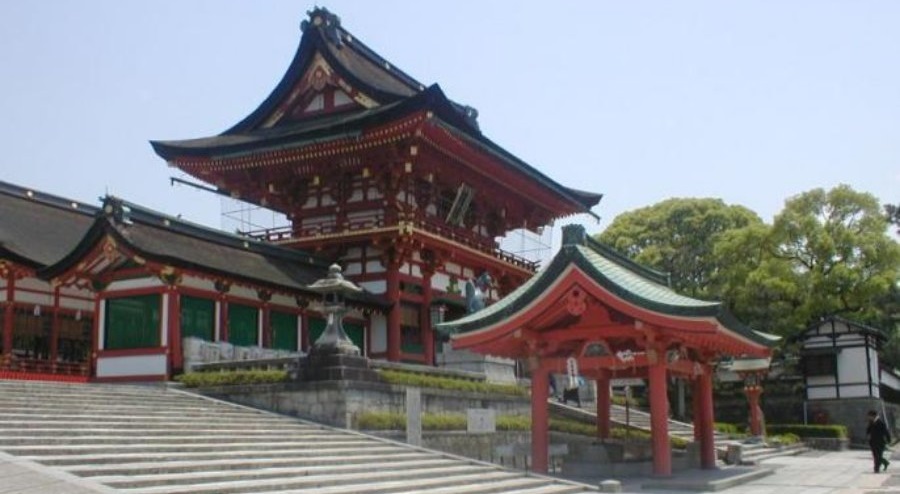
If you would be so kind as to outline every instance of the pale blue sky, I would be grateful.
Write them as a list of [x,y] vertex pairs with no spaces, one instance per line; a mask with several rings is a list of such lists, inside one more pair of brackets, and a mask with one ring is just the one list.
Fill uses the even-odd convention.
[[[488,137],[564,185],[606,194],[596,211],[603,221],[586,223],[590,232],[601,231],[617,214],[673,197],[715,197],[749,207],[769,223],[788,197],[815,188],[845,183],[889,203],[900,200],[900,1],[651,1],[583,2],[449,1],[319,1],[342,18],[344,28],[425,85],[438,82],[450,98],[479,109],[481,128]],[[296,1],[20,1],[0,1],[0,123],[2,180],[94,204],[106,191],[155,209],[215,227],[220,223],[218,197],[170,184],[167,177],[178,174],[153,153],[147,140],[195,138],[220,133],[255,109],[282,77],[300,40],[299,24],[315,3]]]

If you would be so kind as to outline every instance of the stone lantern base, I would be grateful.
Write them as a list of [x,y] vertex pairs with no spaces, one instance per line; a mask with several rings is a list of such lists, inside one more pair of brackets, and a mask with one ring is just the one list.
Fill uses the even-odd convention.
[[370,367],[368,358],[354,355],[334,354],[313,354],[301,359],[300,365],[299,380],[304,381],[333,381],[344,380],[380,382],[380,377],[376,371]]

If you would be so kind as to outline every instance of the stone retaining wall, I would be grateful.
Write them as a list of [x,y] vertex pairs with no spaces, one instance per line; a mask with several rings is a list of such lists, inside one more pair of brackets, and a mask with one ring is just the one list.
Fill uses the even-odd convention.
[[[211,387],[198,390],[201,394],[253,407],[299,417],[339,427],[355,428],[357,418],[364,412],[384,412],[405,414],[406,386],[382,383],[347,381],[319,381]],[[423,388],[421,392],[422,409],[423,413],[442,414],[465,414],[468,408],[491,408],[499,415],[530,415],[529,397]]]

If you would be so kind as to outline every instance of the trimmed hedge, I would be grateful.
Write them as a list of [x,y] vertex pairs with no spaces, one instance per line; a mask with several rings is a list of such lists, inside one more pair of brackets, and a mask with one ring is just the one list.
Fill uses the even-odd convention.
[[517,396],[528,396],[528,389],[515,385],[489,383],[458,378],[436,376],[389,369],[378,369],[378,373],[385,381],[391,384],[458,391],[476,392]]
[[714,424],[714,428],[717,432],[731,436],[743,436],[747,434],[743,427],[732,423],[716,422]]
[[[406,426],[406,416],[401,413],[379,412],[366,412],[357,417],[357,428],[361,430],[404,430]],[[423,413],[422,418],[422,429],[432,431],[449,431],[453,430],[462,431],[467,429],[466,416],[461,414],[433,414]],[[549,423],[549,429],[553,431],[593,437],[597,434],[596,426],[575,420],[550,418]],[[496,417],[496,430],[501,431],[528,431],[531,427],[530,417],[518,415],[501,415]],[[610,431],[611,438],[622,439],[627,437],[631,439],[650,440],[650,434],[642,430],[632,429],[626,434],[625,428],[615,427]],[[685,449],[689,441],[673,437],[670,442],[674,448]]]
[[771,424],[766,427],[767,434],[781,435],[790,434],[796,435],[799,438],[821,438],[844,439],[848,437],[847,427],[842,425],[815,425],[793,424]]
[[231,371],[195,372],[183,374],[175,377],[175,380],[190,388],[229,385],[264,384],[271,383],[283,382],[288,380],[288,372],[285,370],[233,370]]

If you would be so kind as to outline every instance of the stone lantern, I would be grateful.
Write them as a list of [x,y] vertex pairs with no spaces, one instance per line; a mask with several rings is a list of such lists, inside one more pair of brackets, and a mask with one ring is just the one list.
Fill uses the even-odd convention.
[[327,325],[320,337],[316,340],[309,353],[315,355],[335,355],[360,356],[360,350],[350,339],[344,331],[342,321],[344,316],[347,311],[345,301],[346,294],[361,293],[362,289],[353,283],[343,278],[341,266],[334,264],[330,266],[328,276],[315,282],[309,286],[310,290],[323,295],[323,310],[327,319]]
[[737,373],[742,379],[744,384],[744,391],[747,397],[749,406],[750,418],[749,423],[750,427],[750,431],[753,436],[761,437],[765,436],[764,416],[760,404],[760,398],[763,392],[762,382],[769,369],[770,363],[770,358],[744,358],[742,359],[735,359],[732,364],[730,370]]

